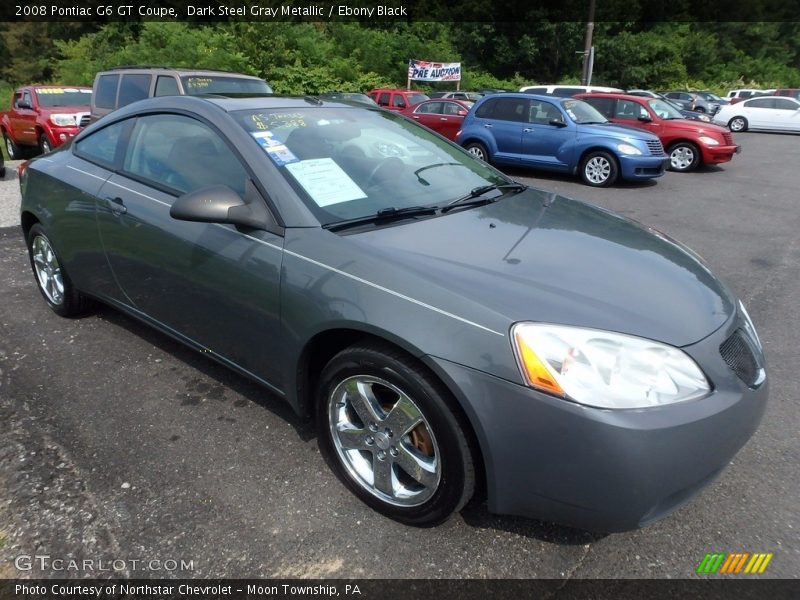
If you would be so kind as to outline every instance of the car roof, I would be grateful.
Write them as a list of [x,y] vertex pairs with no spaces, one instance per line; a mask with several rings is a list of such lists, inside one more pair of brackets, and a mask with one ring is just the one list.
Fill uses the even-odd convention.
[[629,100],[639,103],[645,102],[649,100],[660,99],[658,98],[647,97],[631,94],[607,92],[588,92],[588,93],[575,94],[574,98],[580,99],[585,97],[602,98],[609,98]]
[[199,69],[177,68],[162,66],[133,66],[122,66],[116,67],[99,72],[98,75],[117,73],[131,73],[135,74],[144,73],[161,73],[159,74],[173,73],[179,76],[199,75],[214,76],[230,76],[258,80],[262,79],[259,77],[236,72],[210,69]]

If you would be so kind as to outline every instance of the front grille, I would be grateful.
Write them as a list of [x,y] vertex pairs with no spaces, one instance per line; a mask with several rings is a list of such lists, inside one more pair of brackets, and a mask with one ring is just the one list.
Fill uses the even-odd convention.
[[732,134],[728,132],[724,132],[723,135],[724,140],[725,144],[730,146],[735,145]]
[[746,339],[744,333],[741,329],[737,329],[731,336],[720,345],[720,352],[723,359],[735,374],[745,383],[749,386],[754,385],[759,378],[760,370],[757,360],[750,345]]
[[646,143],[648,148],[652,155],[657,156],[664,156],[664,150],[660,140],[647,140]]
[[91,118],[91,114],[85,113],[81,115],[79,122],[79,127],[83,128],[87,127],[90,123]]

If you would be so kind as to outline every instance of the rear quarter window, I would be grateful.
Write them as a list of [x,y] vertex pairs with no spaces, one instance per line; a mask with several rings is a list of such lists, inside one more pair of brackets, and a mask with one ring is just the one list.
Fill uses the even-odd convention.
[[119,78],[117,73],[112,75],[101,75],[98,80],[97,87],[94,96],[95,105],[99,108],[115,108],[117,89]]
[[78,141],[74,146],[74,153],[81,158],[108,168],[113,169],[119,164],[123,147],[124,134],[131,121],[127,120],[105,127]]

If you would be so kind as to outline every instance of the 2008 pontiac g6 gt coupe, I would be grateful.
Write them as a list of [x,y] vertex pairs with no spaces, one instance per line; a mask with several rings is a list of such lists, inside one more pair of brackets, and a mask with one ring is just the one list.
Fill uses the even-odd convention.
[[87,313],[98,301],[124,311],[252,378],[318,422],[318,440],[344,484],[369,506],[405,524],[428,525],[443,521],[481,489],[492,512],[530,516],[605,532],[640,527],[675,510],[717,475],[754,432],[766,407],[767,387],[761,344],[745,308],[695,254],[661,233],[591,205],[524,187],[428,130],[384,110],[308,98],[168,97],[142,101],[114,112],[81,133],[70,146],[31,161],[22,177],[22,224],[36,280],[46,303],[61,316]]

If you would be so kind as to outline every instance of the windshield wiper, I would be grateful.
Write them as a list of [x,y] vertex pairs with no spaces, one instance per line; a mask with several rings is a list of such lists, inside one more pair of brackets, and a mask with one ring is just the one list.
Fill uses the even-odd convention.
[[431,206],[415,206],[398,208],[394,207],[389,207],[381,209],[373,214],[329,223],[322,226],[322,227],[331,231],[338,231],[363,224],[387,222],[411,217],[427,215],[435,215],[440,207],[433,205]]
[[456,207],[473,205],[473,204],[493,202],[503,195],[489,198],[479,198],[485,193],[496,190],[508,190],[517,193],[526,190],[528,186],[515,182],[503,184],[491,184],[477,187],[471,190],[469,194],[449,202],[448,205],[441,209],[442,214],[448,212]]

